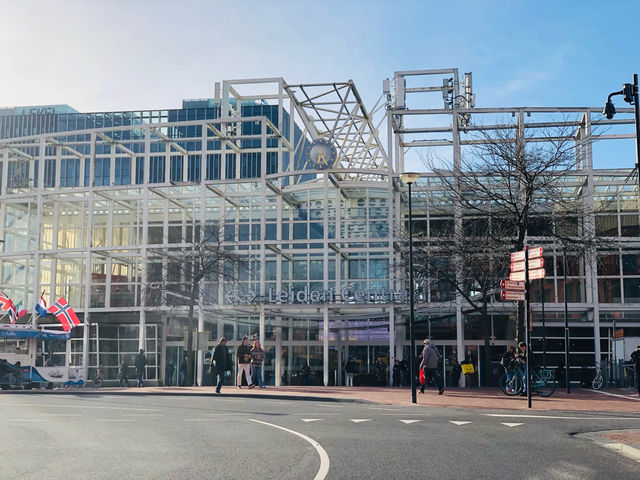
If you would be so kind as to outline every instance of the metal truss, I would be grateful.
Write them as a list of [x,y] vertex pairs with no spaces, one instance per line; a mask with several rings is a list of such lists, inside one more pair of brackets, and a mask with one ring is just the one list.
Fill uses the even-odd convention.
[[[378,170],[388,173],[391,167],[386,152],[381,143],[372,115],[365,107],[353,81],[348,82],[289,85],[284,87],[294,101],[295,108],[305,127],[306,132],[313,140],[321,138],[329,139],[334,145],[338,153],[338,163],[333,168],[351,170],[335,175],[342,180],[378,180],[379,176],[369,172]],[[357,173],[359,169],[369,170],[368,173]]]

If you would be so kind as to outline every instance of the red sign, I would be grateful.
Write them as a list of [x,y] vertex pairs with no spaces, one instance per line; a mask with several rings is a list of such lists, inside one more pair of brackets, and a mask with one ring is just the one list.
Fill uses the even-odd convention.
[[516,252],[512,252],[511,255],[511,262],[524,261],[525,259],[525,251],[518,251]]
[[511,263],[510,267],[510,271],[512,272],[523,271],[525,270],[525,262],[523,261],[521,262],[517,262]]
[[543,268],[544,266],[544,259],[542,258],[537,258],[532,260],[528,260],[528,266],[529,270],[537,269],[539,268]]
[[501,288],[505,290],[519,290],[524,291],[525,287],[525,282],[520,281],[502,280],[501,279],[500,286]]
[[525,291],[503,290],[501,293],[501,299],[505,301],[524,301],[525,299]]
[[545,277],[545,271],[544,267],[539,269],[533,270],[529,270],[529,280],[533,280],[546,278]]
[[542,257],[543,249],[542,247],[538,247],[536,248],[532,248],[528,250],[528,259],[532,259]]
[[511,272],[509,278],[509,280],[515,281],[519,281],[524,282],[525,280],[525,271],[520,271],[518,272]]

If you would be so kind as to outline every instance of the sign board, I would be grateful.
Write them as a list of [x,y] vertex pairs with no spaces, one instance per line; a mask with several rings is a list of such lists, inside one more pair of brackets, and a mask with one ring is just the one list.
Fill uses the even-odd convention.
[[500,285],[501,288],[505,290],[519,290],[524,291],[525,287],[525,282],[521,281],[501,280]]
[[511,262],[524,261],[525,259],[525,251],[518,251],[516,252],[512,252],[511,255]]
[[529,270],[529,280],[544,279],[545,277],[545,269],[543,268],[539,268],[541,269]]
[[529,270],[537,269],[539,268],[543,268],[544,266],[544,259],[542,258],[537,258],[535,259],[529,259],[528,262],[528,266]]
[[514,281],[524,282],[525,280],[525,271],[521,271],[517,272],[511,272],[509,278],[509,280]]
[[538,247],[536,248],[532,248],[528,250],[528,258],[529,260],[542,257],[543,249],[542,247]]
[[501,292],[501,299],[507,301],[524,301],[525,299],[525,292],[523,291],[518,291],[506,290]]
[[513,272],[524,271],[525,269],[525,262],[523,261],[521,262],[515,262],[511,263],[510,267],[510,271]]

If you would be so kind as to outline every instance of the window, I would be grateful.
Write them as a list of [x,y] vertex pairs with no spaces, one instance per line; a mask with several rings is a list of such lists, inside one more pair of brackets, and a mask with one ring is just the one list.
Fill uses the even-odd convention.
[[200,182],[201,176],[201,155],[188,155],[187,174],[187,181],[192,182]]
[[61,168],[60,187],[73,187],[79,185],[79,158],[72,158],[68,159],[61,159]]
[[207,154],[207,161],[206,180],[216,180],[220,179],[221,171],[221,154]]
[[96,158],[95,161],[94,182],[94,186],[105,186],[110,185],[110,158]]
[[131,157],[117,157],[115,164],[115,172],[114,183],[117,185],[127,185],[131,183]]
[[165,156],[150,156],[149,175],[149,183],[163,183],[165,180]]
[[144,157],[137,157],[136,160],[136,184],[140,184],[144,183]]

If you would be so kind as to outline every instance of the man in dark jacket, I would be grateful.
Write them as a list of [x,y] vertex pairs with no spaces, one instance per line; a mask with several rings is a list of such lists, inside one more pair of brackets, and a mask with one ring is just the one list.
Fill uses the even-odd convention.
[[244,370],[248,386],[249,389],[254,388],[252,381],[250,372],[251,358],[250,348],[248,344],[248,337],[245,336],[241,344],[237,348],[236,352],[236,356],[238,364],[237,381],[237,388],[240,389],[242,384],[242,374]]
[[631,355],[631,359],[635,365],[635,370],[637,383],[638,393],[640,396],[640,344],[636,349]]
[[146,363],[147,365],[147,360],[143,349],[140,349],[139,353],[136,355],[134,363],[136,369],[137,383],[138,388],[144,387],[143,380]]
[[173,385],[173,378],[175,371],[175,366],[172,360],[169,360],[166,366],[165,371],[165,383],[168,387]]
[[224,383],[225,375],[228,365],[227,366],[228,353],[226,345],[227,341],[226,337],[221,337],[214,350],[211,363],[211,372],[213,376],[213,381],[216,382],[216,378],[217,376],[216,393],[221,393],[221,388]]

